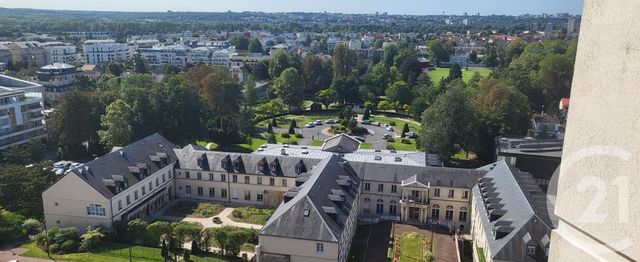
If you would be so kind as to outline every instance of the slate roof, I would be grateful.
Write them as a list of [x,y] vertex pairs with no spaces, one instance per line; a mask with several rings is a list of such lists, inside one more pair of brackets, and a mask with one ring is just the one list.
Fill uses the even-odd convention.
[[480,212],[480,221],[483,225],[488,244],[494,259],[510,261],[547,261],[543,254],[538,257],[525,256],[526,245],[536,245],[539,251],[543,251],[548,245],[553,225],[546,208],[546,196],[533,180],[530,174],[519,171],[502,161],[492,164],[478,169],[489,171],[483,178],[479,179],[478,185],[472,189],[473,196],[476,200],[477,207]]
[[156,133],[151,135],[84,164],[72,170],[66,175],[76,175],[86,182],[107,198],[111,198],[118,194],[119,190],[116,188],[119,184],[124,187],[122,180],[125,181],[128,187],[133,186],[144,178],[132,172],[133,171],[148,170],[148,175],[153,174],[162,168],[168,165],[173,165],[177,158],[173,150],[174,145],[160,134]]
[[357,197],[360,180],[350,167],[349,163],[340,157],[334,155],[321,161],[302,185],[292,188],[285,195],[285,201],[281,204],[262,229],[260,234],[272,236],[330,242],[339,242],[350,212],[359,212],[353,208]]
[[350,153],[354,152],[358,150],[360,146],[360,141],[352,137],[345,134],[340,134],[329,138],[324,141],[322,148],[323,151],[339,153]]

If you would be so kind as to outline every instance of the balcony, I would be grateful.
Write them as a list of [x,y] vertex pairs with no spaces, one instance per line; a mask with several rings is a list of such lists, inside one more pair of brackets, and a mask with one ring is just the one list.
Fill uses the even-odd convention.
[[404,204],[428,204],[428,200],[426,197],[422,197],[408,196],[409,197],[404,197],[400,202]]

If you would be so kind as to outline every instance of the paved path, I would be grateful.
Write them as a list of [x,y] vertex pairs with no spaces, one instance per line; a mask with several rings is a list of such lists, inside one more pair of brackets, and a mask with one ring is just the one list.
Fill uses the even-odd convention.
[[[0,250],[0,261],[4,262],[14,260],[18,260],[21,262],[38,262],[53,261],[55,260],[47,259],[35,258],[19,256],[23,254],[28,251],[27,249],[19,248],[13,248],[11,249],[6,249]],[[60,262],[62,261],[57,261]]]
[[197,222],[203,225],[204,228],[230,226],[246,228],[261,229],[263,225],[258,225],[246,223],[237,222],[233,221],[228,217],[235,208],[227,207],[219,214],[215,216],[220,217],[222,223],[220,224],[213,223],[212,219],[214,216],[209,217],[205,218],[185,217],[161,216],[161,218],[171,220],[183,221],[190,222]]
[[387,262],[387,253],[388,251],[392,224],[389,222],[381,222],[373,226],[367,247],[364,261],[369,262]]

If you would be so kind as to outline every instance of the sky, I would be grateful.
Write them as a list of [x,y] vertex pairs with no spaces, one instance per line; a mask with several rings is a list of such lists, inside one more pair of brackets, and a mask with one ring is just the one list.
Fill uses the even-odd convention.
[[230,10],[236,12],[246,11],[287,12],[295,11],[308,12],[374,13],[405,14],[421,15],[440,14],[460,14],[465,13],[487,15],[494,14],[515,15],[526,14],[559,13],[582,14],[583,0],[316,0],[312,1],[306,0],[181,0],[120,0],[98,1],[76,0],[0,0],[0,7],[69,10],[129,11],[192,11],[217,12]]

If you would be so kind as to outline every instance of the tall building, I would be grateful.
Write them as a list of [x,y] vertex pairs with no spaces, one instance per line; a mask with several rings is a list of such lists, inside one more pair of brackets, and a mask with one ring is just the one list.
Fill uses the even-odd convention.
[[76,77],[81,71],[75,66],[62,63],[55,63],[40,68],[36,73],[37,80],[45,89],[45,102],[48,104],[56,104],[62,95],[74,89],[74,85]]
[[[637,125],[640,108],[637,102],[640,98],[640,83],[632,80],[638,79],[640,64],[640,46],[637,39],[640,34],[638,19],[640,15],[640,2],[633,0],[607,1],[585,0],[583,17],[586,22],[582,24],[575,65],[571,95],[571,111],[568,117],[564,143],[562,161],[557,183],[555,210],[559,223],[551,237],[550,261],[574,262],[595,261],[640,261],[640,228],[636,225],[640,216],[639,194],[640,182],[640,136]],[[608,68],[602,72],[593,68]],[[603,107],[595,105],[617,105]]]
[[6,149],[8,146],[23,144],[35,139],[46,139],[46,133],[44,124],[42,86],[37,84],[2,75],[0,75],[0,150]]
[[83,43],[84,57],[86,63],[91,64],[99,64],[104,62],[119,61],[128,61],[131,57],[131,53],[127,44],[123,43],[118,43],[113,40],[88,40]]
[[570,16],[568,20],[567,29],[567,34],[570,35],[575,35],[577,32],[577,18],[574,16]]
[[76,51],[76,46],[60,42],[48,42],[44,44],[44,48],[47,56],[47,60],[49,64],[58,63],[67,63],[65,64],[74,63],[78,63],[79,61],[78,53]]
[[549,23],[551,22],[547,23],[546,22],[545,28],[545,32],[552,32],[554,28],[554,27],[553,23]]

